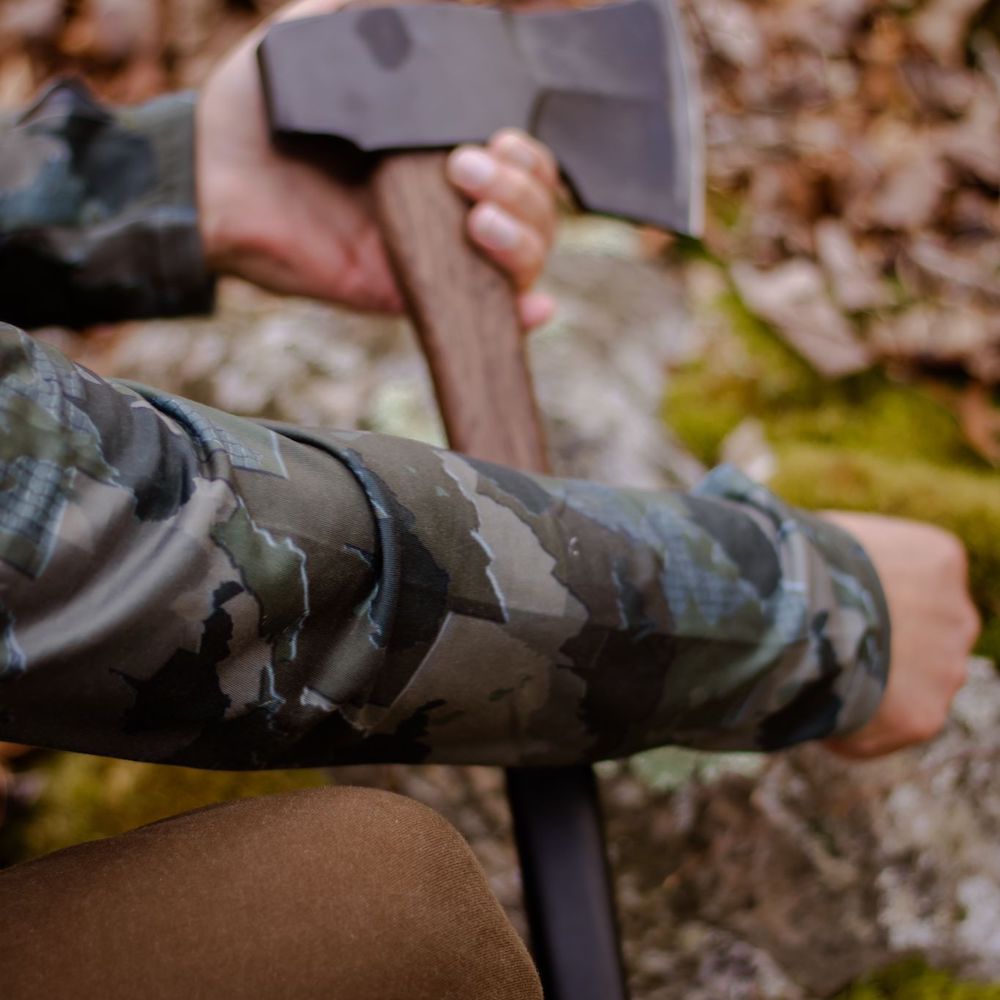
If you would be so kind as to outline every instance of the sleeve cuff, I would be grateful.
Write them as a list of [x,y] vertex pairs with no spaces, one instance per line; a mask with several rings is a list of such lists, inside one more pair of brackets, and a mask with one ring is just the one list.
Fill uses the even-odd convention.
[[0,132],[0,271],[6,279],[0,286],[0,318],[27,328],[51,324],[81,327],[92,323],[200,313],[212,310],[215,283],[207,268],[199,232],[195,180],[194,94],[170,95],[136,108],[110,110],[102,107],[79,81],[61,80],[52,85],[14,124]]
[[[698,495],[731,501],[753,510],[772,524],[784,570],[792,585],[804,594],[821,595],[824,630],[833,639],[826,648],[819,648],[814,657],[816,668],[790,698],[785,714],[787,718],[762,740],[766,749],[775,749],[808,739],[844,736],[864,726],[876,712],[885,690],[890,663],[891,625],[888,606],[880,579],[867,553],[851,534],[823,519],[789,505],[730,465],[714,469],[693,492]],[[809,689],[823,684],[836,700],[836,713],[829,712],[830,699],[824,700],[822,709],[811,719]]]
[[185,92],[167,96],[119,113],[123,124],[149,140],[159,167],[157,184],[146,214],[151,250],[151,281],[155,315],[166,316],[206,313],[212,310],[214,303],[215,281],[208,269],[199,232],[195,172],[195,92]]

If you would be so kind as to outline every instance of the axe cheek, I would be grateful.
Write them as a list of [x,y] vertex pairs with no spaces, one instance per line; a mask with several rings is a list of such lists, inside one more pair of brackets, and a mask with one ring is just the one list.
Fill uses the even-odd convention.
[[541,95],[532,132],[558,154],[561,169],[579,202],[590,211],[620,216],[631,221],[653,224],[665,229],[684,229],[688,210],[674,186],[663,181],[683,168],[659,103],[576,92],[551,91]]
[[258,50],[271,129],[278,136],[326,136],[346,141],[366,152],[442,149],[466,142],[483,142],[501,127],[516,127],[535,135],[553,152],[583,208],[690,233],[700,151],[693,135],[692,95],[681,67],[666,63],[682,61],[678,22],[659,9],[673,0],[627,0],[607,7],[514,14],[494,8],[472,8],[451,4],[345,9],[331,14],[273,25]]

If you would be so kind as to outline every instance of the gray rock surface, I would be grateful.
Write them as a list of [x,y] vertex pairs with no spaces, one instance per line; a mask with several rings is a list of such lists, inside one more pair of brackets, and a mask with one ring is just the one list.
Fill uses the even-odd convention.
[[[813,746],[773,757],[756,773],[719,773],[718,758],[706,780],[695,777],[671,791],[627,801],[612,787],[611,833],[622,849],[620,878],[628,913],[628,948],[640,996],[660,1000],[729,997],[820,998],[867,972],[915,953],[972,979],[1000,979],[1000,806],[995,779],[1000,762],[1000,690],[992,664],[976,661],[945,733],[931,745],[865,764],[848,764]],[[628,765],[616,765],[616,782],[628,781],[621,772],[655,765],[655,754]]]

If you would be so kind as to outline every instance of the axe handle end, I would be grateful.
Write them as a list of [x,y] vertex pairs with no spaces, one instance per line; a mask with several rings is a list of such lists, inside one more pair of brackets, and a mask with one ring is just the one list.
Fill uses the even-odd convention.
[[377,166],[373,181],[376,209],[390,258],[429,363],[450,444],[455,449],[478,458],[540,473],[547,469],[543,436],[523,352],[522,335],[514,293],[507,279],[474,249],[465,236],[466,203],[445,179],[444,154],[435,152],[388,156]]

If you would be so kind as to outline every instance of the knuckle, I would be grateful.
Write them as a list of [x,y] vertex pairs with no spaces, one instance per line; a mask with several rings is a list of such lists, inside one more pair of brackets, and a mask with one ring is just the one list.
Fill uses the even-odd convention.
[[533,284],[541,272],[545,257],[545,245],[537,234],[531,233],[521,241],[516,266],[519,282],[523,289]]
[[518,165],[523,169],[536,175],[546,186],[554,187],[558,176],[555,158],[549,148],[529,134],[517,128],[504,128],[497,132],[491,141],[498,154],[510,162]]
[[912,743],[921,743],[929,741],[935,737],[943,727],[947,716],[945,711],[937,708],[931,708],[915,715],[910,724],[910,738]]
[[975,606],[968,602],[966,608],[964,625],[962,630],[964,638],[964,645],[966,649],[971,649],[977,641],[981,630],[982,624],[980,616]]
[[539,196],[537,184],[530,175],[517,168],[508,168],[504,173],[504,196],[512,208],[523,211],[531,207],[535,203]]

